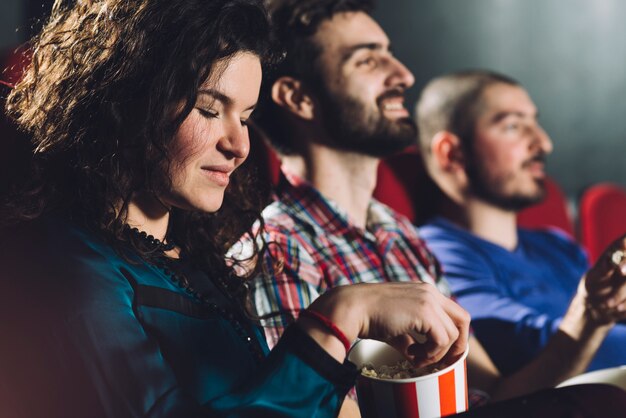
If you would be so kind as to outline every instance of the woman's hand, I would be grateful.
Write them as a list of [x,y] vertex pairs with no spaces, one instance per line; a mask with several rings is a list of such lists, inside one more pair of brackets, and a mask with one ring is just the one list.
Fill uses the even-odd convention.
[[[452,362],[464,352],[468,342],[469,314],[454,302],[441,294],[434,286],[424,283],[386,283],[382,284],[360,284],[338,287],[329,291],[316,300],[309,308],[318,311],[331,320],[352,341],[358,337],[376,339],[391,344],[419,367],[441,361]],[[307,322],[307,327],[311,328],[312,324]]]

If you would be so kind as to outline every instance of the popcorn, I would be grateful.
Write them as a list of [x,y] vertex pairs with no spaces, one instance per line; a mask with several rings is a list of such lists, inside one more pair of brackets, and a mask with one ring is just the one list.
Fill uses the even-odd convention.
[[402,360],[390,365],[382,365],[377,368],[368,363],[364,364],[360,372],[365,376],[383,379],[404,379],[418,377],[433,373],[439,371],[439,364],[434,364],[423,367],[415,367],[412,363],[407,360]]
[[445,362],[440,362],[423,367],[416,367],[399,351],[384,342],[363,338],[355,343],[348,354],[348,360],[358,367],[361,373],[356,383],[356,387],[359,404],[363,417],[401,417],[426,418],[446,416],[465,411],[468,407],[466,371],[466,361],[468,349],[453,363],[447,366]]

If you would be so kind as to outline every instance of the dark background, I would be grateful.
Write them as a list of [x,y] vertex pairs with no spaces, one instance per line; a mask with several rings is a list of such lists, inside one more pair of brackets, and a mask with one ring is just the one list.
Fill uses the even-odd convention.
[[[450,71],[469,68],[487,68],[505,73],[519,80],[529,91],[540,111],[542,124],[554,141],[555,151],[549,160],[548,171],[564,189],[573,203],[586,185],[603,181],[611,181],[626,186],[626,24],[626,1],[620,0],[379,0],[374,15],[390,36],[397,55],[416,75],[416,85],[409,93],[409,103],[412,107],[420,89],[431,77]],[[51,1],[21,0],[0,0],[0,50],[23,42],[37,25],[37,17],[45,14],[50,7]]]
[[410,103],[414,103],[421,87],[431,78],[442,73],[467,68],[487,68],[505,73],[519,80],[528,90],[540,110],[540,120],[554,142],[555,150],[548,162],[548,171],[574,200],[588,184],[603,181],[613,181],[626,187],[626,24],[626,2],[619,0],[395,0],[379,4],[375,14],[395,45],[396,54],[416,75],[416,85],[410,96]]

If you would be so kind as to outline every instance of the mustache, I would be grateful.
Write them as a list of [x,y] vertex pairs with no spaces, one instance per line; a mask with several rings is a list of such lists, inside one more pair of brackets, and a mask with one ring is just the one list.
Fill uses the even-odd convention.
[[543,152],[539,152],[534,155],[525,161],[522,165],[523,167],[527,167],[534,163],[541,163],[545,164],[547,159],[547,153]]
[[400,98],[404,99],[404,89],[397,87],[388,90],[384,92],[379,96],[377,100],[378,104],[379,104],[386,99],[393,98]]

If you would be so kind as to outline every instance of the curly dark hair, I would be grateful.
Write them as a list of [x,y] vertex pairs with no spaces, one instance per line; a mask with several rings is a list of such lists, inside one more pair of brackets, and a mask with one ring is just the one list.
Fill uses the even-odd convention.
[[[215,64],[240,52],[251,52],[260,58],[264,67],[273,61],[267,14],[259,0],[86,0],[68,3],[58,0],[42,32],[31,41],[32,62],[7,99],[7,112],[32,139],[31,176],[2,204],[3,223],[36,219],[49,212],[61,213],[90,228],[102,232],[120,252],[130,243],[145,258],[147,252],[125,238],[124,227],[129,202],[135,192],[146,191],[158,194],[169,187],[170,148],[175,132],[195,105],[200,85],[220,69]],[[168,237],[181,246],[181,254],[211,274],[233,276],[224,260],[225,251],[259,218],[265,195],[253,193],[261,188],[250,185],[256,174],[245,164],[233,175],[221,210],[213,214],[187,212],[172,208]]]
[[270,14],[274,37],[283,50],[283,59],[278,64],[265,74],[259,107],[253,118],[258,127],[264,132],[274,148],[279,152],[286,155],[296,154],[298,147],[292,143],[292,139],[284,123],[275,123],[281,119],[283,110],[272,101],[269,91],[276,80],[283,76],[292,76],[306,83],[314,90],[323,88],[323,82],[318,64],[318,59],[322,48],[312,39],[321,23],[337,14],[347,12],[364,12],[369,14],[373,8],[373,2],[369,0],[266,0],[265,4]]

